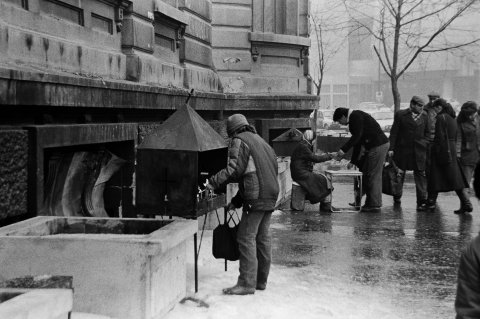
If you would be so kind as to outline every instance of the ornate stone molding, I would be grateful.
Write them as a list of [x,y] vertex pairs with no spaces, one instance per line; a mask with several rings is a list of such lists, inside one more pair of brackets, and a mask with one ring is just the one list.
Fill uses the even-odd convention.
[[305,58],[309,56],[309,48],[307,47],[302,47],[304,48],[300,49],[300,64],[302,64],[303,66]]
[[259,53],[258,47],[256,46],[252,46],[251,55],[252,53],[252,59],[255,63],[257,61],[260,54]]
[[180,25],[178,29],[177,28],[176,37],[176,47],[178,50],[181,46],[181,43],[184,39],[185,29],[186,31],[186,25]]

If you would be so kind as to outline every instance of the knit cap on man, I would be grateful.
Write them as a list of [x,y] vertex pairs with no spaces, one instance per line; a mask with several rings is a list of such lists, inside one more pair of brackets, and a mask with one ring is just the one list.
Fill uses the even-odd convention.
[[411,100],[411,104],[412,102],[414,103],[421,106],[424,106],[425,102],[424,103],[423,99],[418,96],[413,96]]
[[249,125],[249,124],[245,116],[241,114],[234,114],[227,118],[227,133],[230,137],[231,136],[233,135],[235,131],[244,126]]
[[478,111],[478,107],[476,102],[472,101],[468,101],[464,103],[461,108],[461,111],[469,115],[476,113]]

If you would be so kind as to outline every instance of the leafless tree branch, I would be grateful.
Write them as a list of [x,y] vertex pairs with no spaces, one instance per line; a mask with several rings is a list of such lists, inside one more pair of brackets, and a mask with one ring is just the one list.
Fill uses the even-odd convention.
[[445,51],[457,49],[464,47],[480,42],[480,38],[477,38],[477,39],[464,43],[459,44],[446,47],[444,47],[436,49],[425,49],[421,52],[429,53]]
[[[457,0],[452,0],[452,1],[448,3],[444,6],[434,11],[407,21],[403,22],[401,26],[403,26],[419,21],[424,20],[432,16],[434,16],[448,9],[458,2]],[[469,6],[474,2],[477,0],[470,0],[471,4]]]
[[391,76],[390,72],[390,68],[388,68],[386,67],[382,58],[377,48],[375,47],[377,46],[373,46],[374,48],[374,50],[380,62],[383,69],[388,76]]

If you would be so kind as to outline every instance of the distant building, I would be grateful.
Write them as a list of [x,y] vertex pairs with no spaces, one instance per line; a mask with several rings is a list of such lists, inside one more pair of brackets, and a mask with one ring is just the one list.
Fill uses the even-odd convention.
[[[345,44],[330,62],[325,75],[320,104],[324,106],[355,106],[362,102],[376,102],[381,101],[389,107],[393,104],[390,79],[386,75],[372,47],[379,44],[369,32],[358,30],[354,31],[345,29],[338,31],[339,38],[347,38]],[[438,91],[444,98],[461,102],[480,99],[480,61],[476,49],[451,52],[422,53],[399,80],[398,84],[403,103],[408,101],[412,95],[422,95],[426,98],[426,94],[433,90]],[[478,25],[479,21],[473,14],[468,17],[463,17],[457,20],[457,27],[446,33],[447,37],[459,37],[464,36],[459,25]],[[316,45],[316,39],[312,37],[310,69],[315,69]],[[312,11],[314,12],[326,4],[325,0],[312,3]],[[362,23],[366,25],[373,25],[373,18],[364,17]],[[480,37],[480,32],[476,37]]]

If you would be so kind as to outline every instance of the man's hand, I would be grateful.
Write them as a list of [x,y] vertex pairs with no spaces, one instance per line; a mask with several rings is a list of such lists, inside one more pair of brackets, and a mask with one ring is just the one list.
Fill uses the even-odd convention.
[[231,202],[227,205],[227,211],[235,210],[236,209],[235,205]]
[[213,192],[214,190],[214,189],[213,185],[210,184],[208,179],[207,179],[204,185],[205,185],[207,191],[208,190],[209,192]]
[[339,150],[336,154],[334,158],[335,160],[340,161],[343,157],[346,154],[341,150]]
[[394,152],[395,151],[391,150],[390,151],[389,150],[387,154],[388,156],[388,157],[392,158],[394,154]]

